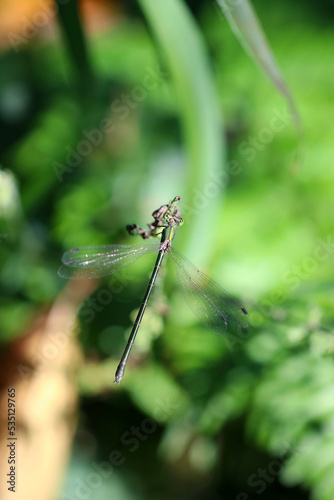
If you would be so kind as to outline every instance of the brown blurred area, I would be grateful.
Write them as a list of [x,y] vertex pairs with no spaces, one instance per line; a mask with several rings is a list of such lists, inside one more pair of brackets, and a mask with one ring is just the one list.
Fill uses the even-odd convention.
[[[76,384],[77,374],[82,362],[81,346],[76,337],[77,333],[76,317],[78,304],[92,291],[93,283],[84,286],[71,283],[63,291],[49,311],[41,311],[32,324],[30,330],[9,345],[6,351],[2,353],[0,369],[0,478],[7,478],[0,483],[0,499],[5,500],[13,497],[13,492],[8,490],[7,475],[9,471],[8,456],[9,451],[8,444],[15,436],[15,498],[19,500],[45,500],[55,498],[55,494],[60,491],[64,472],[67,466],[77,419],[78,392]],[[8,431],[8,392],[11,388],[15,390],[15,435],[11,437]]]
[[[34,37],[47,39],[55,36],[57,20],[57,8],[54,1],[46,0],[3,0],[0,4],[0,50],[4,51],[11,48],[17,36],[24,45],[24,40],[30,41]],[[121,14],[121,10],[120,6],[117,2],[102,0],[82,0],[80,3],[81,14],[85,28],[89,32],[100,31],[109,27]]]

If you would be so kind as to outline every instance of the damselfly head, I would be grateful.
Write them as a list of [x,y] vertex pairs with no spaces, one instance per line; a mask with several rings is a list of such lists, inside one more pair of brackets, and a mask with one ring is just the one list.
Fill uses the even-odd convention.
[[164,215],[164,219],[166,222],[168,226],[176,227],[180,226],[183,222],[183,220],[180,215],[180,210],[178,206],[176,205],[180,200],[181,202],[181,196],[177,196],[167,205],[167,209]]

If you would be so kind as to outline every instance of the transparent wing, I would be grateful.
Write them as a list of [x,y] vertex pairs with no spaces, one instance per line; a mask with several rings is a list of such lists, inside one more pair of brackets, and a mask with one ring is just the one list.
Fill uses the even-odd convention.
[[217,333],[222,334],[227,330],[231,333],[235,334],[245,331],[249,326],[249,321],[248,314],[245,308],[222,288],[210,278],[200,271],[184,256],[172,247],[168,252],[169,256],[176,266],[180,286],[187,303],[198,319],[208,328]]
[[115,273],[130,265],[143,255],[149,253],[158,252],[160,241],[161,240],[137,245],[112,245],[90,246],[78,248],[74,248],[64,253],[62,260],[63,265],[58,269],[58,275],[64,278],[73,279],[86,279],[102,277]]

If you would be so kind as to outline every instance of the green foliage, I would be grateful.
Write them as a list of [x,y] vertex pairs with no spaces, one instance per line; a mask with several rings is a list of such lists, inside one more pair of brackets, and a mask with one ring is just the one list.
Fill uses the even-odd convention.
[[[173,269],[163,268],[120,388],[111,383],[135,311],[139,307],[154,258],[143,258],[115,281],[105,278],[78,311],[86,360],[78,380],[83,399],[80,430],[97,444],[96,459],[106,460],[111,449],[120,449],[126,461],[102,486],[120,498],[240,498],[303,499],[332,500],[334,491],[333,468],[333,300],[332,173],[332,27],[323,26],[320,12],[285,2],[269,7],[261,1],[257,11],[298,105],[305,129],[304,159],[294,166],[298,135],[284,101],[243,52],[220,11],[205,2],[193,15],[184,1],[153,2],[140,0],[135,15],[124,9],[122,20],[100,33],[88,33],[73,10],[77,46],[73,46],[65,5],[59,21],[67,36],[67,46],[59,40],[30,42],[16,54],[2,55],[0,66],[7,78],[1,83],[0,94],[12,96],[9,118],[6,123],[4,99],[0,100],[1,118],[4,122],[0,179],[1,287],[4,295],[0,313],[0,337],[5,344],[26,333],[38,314],[55,301],[65,285],[56,273],[63,250],[77,246],[133,242],[123,228],[134,221],[144,227],[152,211],[178,194],[182,197],[181,209],[185,222],[175,238],[175,247],[244,303],[250,313],[252,332],[247,338],[218,337],[197,323],[178,290]],[[65,492],[71,494],[78,470],[91,470],[77,442]],[[100,306],[99,291],[117,289],[107,305]],[[139,425],[144,438],[133,438],[131,428]],[[259,478],[259,470],[268,470],[269,480]],[[102,498],[102,489],[94,492],[96,499]]]

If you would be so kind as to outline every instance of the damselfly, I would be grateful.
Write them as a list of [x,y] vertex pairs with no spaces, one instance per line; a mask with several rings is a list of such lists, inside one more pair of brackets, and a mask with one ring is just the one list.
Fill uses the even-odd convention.
[[149,231],[145,231],[136,225],[126,226],[129,234],[139,234],[144,239],[161,235],[161,240],[134,245],[113,245],[91,246],[75,248],[66,252],[62,258],[63,264],[57,272],[63,278],[77,279],[96,278],[110,275],[123,269],[145,254],[158,252],[156,262],[142,303],[139,310],[122,357],[115,374],[115,383],[119,383],[123,377],[127,361],[151,294],[154,285],[165,254],[169,256],[176,268],[180,286],[187,303],[199,320],[208,328],[222,335],[227,329],[231,333],[237,334],[248,328],[249,321],[247,311],[219,285],[196,268],[187,258],[172,247],[172,242],[178,227],[183,223],[177,203],[180,201],[180,197],[175,197],[170,203],[161,207],[152,214],[154,221],[149,226]]

